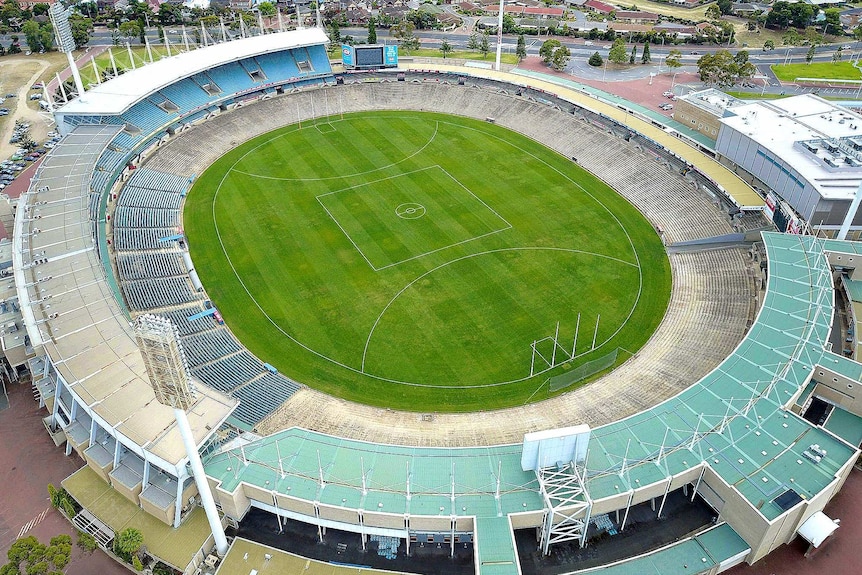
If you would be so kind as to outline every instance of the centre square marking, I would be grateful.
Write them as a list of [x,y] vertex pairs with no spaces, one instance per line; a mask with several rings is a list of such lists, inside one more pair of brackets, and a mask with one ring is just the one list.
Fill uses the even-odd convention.
[[371,268],[378,271],[452,247],[510,229],[510,223],[438,164],[316,196],[319,203]]

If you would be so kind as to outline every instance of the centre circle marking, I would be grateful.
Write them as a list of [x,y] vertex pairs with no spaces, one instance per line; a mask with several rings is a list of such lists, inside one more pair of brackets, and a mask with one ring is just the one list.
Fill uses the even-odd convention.
[[396,207],[395,212],[399,218],[410,220],[421,218],[426,214],[426,209],[422,204],[416,203],[403,203]]

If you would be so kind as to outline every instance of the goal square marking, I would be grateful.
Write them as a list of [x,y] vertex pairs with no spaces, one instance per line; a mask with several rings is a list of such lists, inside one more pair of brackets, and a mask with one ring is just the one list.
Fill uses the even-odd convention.
[[438,164],[323,194],[315,197],[326,212],[372,269],[378,271],[443,250],[507,230],[512,227],[509,222]]

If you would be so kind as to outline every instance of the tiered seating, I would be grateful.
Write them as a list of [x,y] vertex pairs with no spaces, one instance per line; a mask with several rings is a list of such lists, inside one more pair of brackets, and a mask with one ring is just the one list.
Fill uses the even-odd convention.
[[165,243],[159,241],[159,239],[172,236],[176,234],[176,228],[136,228],[114,227],[114,246],[117,251],[129,251],[160,250],[166,247]]
[[240,92],[252,88],[255,83],[246,71],[238,63],[234,62],[210,69],[208,72],[209,77],[221,88],[221,91],[230,94]]
[[210,99],[209,95],[197,84],[189,79],[183,79],[160,90],[160,93],[175,104],[182,110],[191,110],[206,104]]
[[255,60],[269,79],[276,78],[295,78],[300,76],[300,72],[293,58],[282,52],[266,54],[256,57]]
[[331,68],[328,56],[323,46],[314,46],[307,49],[307,53],[309,55],[314,74],[327,74],[331,73]]
[[118,206],[115,212],[115,225],[121,227],[134,227],[143,228],[147,227],[172,228],[176,228],[179,223],[179,209],[157,209],[141,208],[125,206]]
[[[241,347],[233,337],[224,329],[217,329],[183,337],[183,344],[190,367],[195,367],[218,359],[239,351]],[[195,321],[202,322],[212,321],[205,319]]]
[[136,311],[149,311],[174,306],[193,301],[198,297],[185,277],[168,277],[166,278],[150,279],[127,281],[121,281],[121,287],[125,295],[130,308]]
[[169,311],[164,311],[160,314],[171,320],[178,330],[181,337],[207,330],[211,330],[215,324],[211,319],[202,319],[189,322],[188,317],[192,316],[204,310],[202,303],[196,303],[196,304]]
[[144,134],[150,134],[166,123],[171,118],[175,115],[167,112],[146,99],[139,102],[121,116],[126,122],[135,126]]
[[118,270],[122,279],[132,280],[176,276],[184,275],[187,271],[179,252],[156,252],[122,253],[118,254],[117,261]]
[[204,364],[192,369],[193,373],[209,385],[224,392],[229,393],[237,387],[264,372],[263,364],[247,351],[243,350],[237,354],[222,358],[210,363]]
[[273,374],[266,372],[263,376],[253,380],[234,391],[233,395],[241,400],[240,406],[235,415],[242,420],[260,421],[279,407],[291,396],[299,390],[301,386],[279,374]]

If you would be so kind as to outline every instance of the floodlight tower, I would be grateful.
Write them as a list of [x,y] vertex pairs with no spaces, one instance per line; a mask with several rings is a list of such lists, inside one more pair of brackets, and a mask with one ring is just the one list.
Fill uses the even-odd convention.
[[227,541],[203,467],[187,416],[186,411],[194,402],[194,387],[189,378],[187,363],[175,325],[168,319],[150,314],[146,314],[137,318],[135,325],[136,338],[142,353],[147,373],[157,400],[164,405],[172,407],[191,466],[193,475],[213,536],[218,554],[223,557],[228,549]]
[[496,72],[501,70],[501,57],[502,45],[503,23],[504,0],[500,0],[499,4],[498,17],[497,39],[495,68]]
[[69,19],[71,12],[71,8],[65,8],[61,2],[56,2],[49,7],[49,16],[52,23],[57,44],[59,51],[66,54],[75,85],[79,96],[83,95],[84,91],[83,83],[72,54],[75,48],[75,43]]

